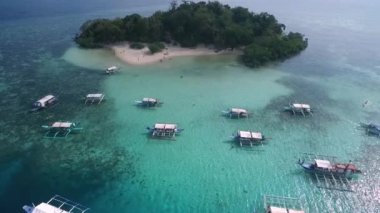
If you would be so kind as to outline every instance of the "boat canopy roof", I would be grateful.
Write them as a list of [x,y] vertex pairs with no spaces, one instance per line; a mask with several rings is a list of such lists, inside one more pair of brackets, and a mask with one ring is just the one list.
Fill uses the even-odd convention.
[[310,109],[311,108],[309,104],[294,103],[291,105],[295,108],[302,109]]
[[143,102],[156,102],[157,100],[158,99],[150,98],[143,98]]
[[156,129],[169,130],[175,130],[177,128],[176,124],[162,124],[156,123],[158,124],[155,124],[154,128]]
[[69,213],[69,212],[56,207],[47,203],[41,202],[43,203],[41,203],[35,207],[33,211],[31,212],[34,213],[57,213],[55,212],[64,213]]
[[114,66],[110,66],[112,67],[108,67],[107,70],[108,71],[113,71],[118,69],[118,67]]
[[86,98],[90,98],[95,99],[99,98],[100,99],[104,97],[104,94],[98,93],[96,94],[87,94]]
[[262,139],[262,133],[258,132],[243,131],[239,131],[239,135],[241,138],[252,139]]
[[282,208],[278,207],[270,206],[269,209],[271,213],[288,213],[287,209],[286,208]]
[[332,167],[331,162],[327,160],[325,160],[315,159],[316,166],[320,168],[327,169],[331,169]]
[[231,112],[234,113],[247,113],[247,110],[239,108],[231,108]]
[[68,122],[54,122],[52,125],[52,127],[59,128],[70,128],[73,124],[74,123]]
[[271,213],[306,213],[302,210],[298,210],[283,208],[271,206],[270,205],[269,209]]

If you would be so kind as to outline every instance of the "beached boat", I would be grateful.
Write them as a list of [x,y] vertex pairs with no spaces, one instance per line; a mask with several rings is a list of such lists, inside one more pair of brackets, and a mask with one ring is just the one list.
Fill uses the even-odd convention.
[[112,67],[108,67],[105,72],[107,73],[105,74],[113,74],[117,72],[119,68],[115,66],[110,66]]
[[96,94],[87,94],[85,98],[85,104],[89,103],[91,104],[95,103],[100,104],[103,100],[105,96],[104,94],[98,93]]
[[292,103],[288,105],[290,106],[285,107],[284,110],[285,111],[291,112],[293,115],[298,114],[302,114],[304,116],[308,114],[312,115],[312,109],[310,105],[309,104],[297,103]]
[[159,99],[153,98],[144,98],[141,100],[135,101],[138,106],[145,107],[154,107],[159,106],[163,103],[158,100]]
[[265,139],[264,135],[260,132],[242,131],[237,131],[236,135],[235,136],[235,140],[239,142],[240,146],[247,145],[251,146],[261,144],[265,141]]
[[286,197],[268,195],[264,195],[264,203],[265,213],[306,213],[303,209],[303,205],[301,204],[300,200],[296,198]]
[[354,164],[350,162],[348,163],[335,163],[329,160],[323,159],[314,159],[313,161],[305,162],[305,160],[303,160],[299,159],[298,164],[306,171],[311,173],[326,174],[336,176],[341,176],[347,178],[351,178],[352,176],[361,172]]
[[380,124],[372,123],[364,124],[366,123],[361,123],[360,125],[366,130],[368,134],[370,134],[375,135],[380,137]]
[[37,111],[53,105],[57,103],[57,98],[55,96],[51,95],[47,95],[37,101],[33,103],[32,108],[30,111]]
[[64,138],[71,133],[76,133],[82,130],[84,128],[78,127],[78,123],[70,122],[55,122],[51,125],[44,125],[41,127],[47,131],[45,135],[45,136],[51,138]]
[[236,108],[232,108],[225,111],[222,111],[225,115],[230,117],[231,118],[247,118],[249,115],[248,111],[246,109]]
[[25,205],[21,208],[27,213],[84,213],[90,210],[89,209],[89,208],[58,195],[53,196],[49,201],[40,203],[36,206],[32,205],[33,206]]
[[184,129],[178,128],[176,124],[165,124],[157,123],[153,126],[155,127],[147,127],[147,129],[153,138],[154,137],[161,137],[174,138],[176,135],[181,133]]

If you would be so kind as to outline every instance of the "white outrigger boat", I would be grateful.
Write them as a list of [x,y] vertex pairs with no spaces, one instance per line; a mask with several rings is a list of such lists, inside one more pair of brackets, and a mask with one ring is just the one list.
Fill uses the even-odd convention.
[[307,113],[308,114],[312,115],[312,109],[310,105],[309,104],[297,103],[292,103],[288,105],[290,106],[285,107],[284,110],[285,111],[293,112],[291,113],[294,115],[298,113],[298,114],[302,114],[304,117]]
[[37,101],[33,103],[32,109],[29,111],[37,111],[53,105],[57,103],[58,99],[55,96],[51,95],[47,95]]
[[36,207],[33,203],[33,206],[24,205],[22,208],[27,213],[84,213],[90,210],[89,208],[58,195],[53,196],[49,201],[40,203]]
[[176,135],[181,133],[184,129],[178,128],[176,124],[167,124],[157,123],[151,128],[152,127],[147,127],[147,129],[151,135],[153,137],[170,138],[174,138]]
[[96,94],[87,94],[85,98],[85,104],[89,103],[93,104],[94,103],[100,104],[103,100],[105,96],[104,94],[98,93]]
[[152,98],[147,98],[147,97],[140,100],[134,102],[139,106],[144,107],[154,107],[159,106],[163,103],[158,100],[160,99]]
[[64,138],[71,133],[76,133],[82,130],[84,128],[78,127],[78,124],[73,122],[55,122],[51,125],[43,125],[42,128],[47,130],[45,137],[52,138]]
[[236,141],[238,141],[241,147],[244,145],[248,145],[251,146],[261,144],[265,141],[266,138],[265,137],[261,132],[241,131],[237,131],[236,135],[234,136]]
[[105,74],[112,74],[116,73],[119,69],[119,68],[115,66],[110,66],[112,67],[108,67],[105,72],[107,73]]
[[247,110],[246,109],[238,108],[231,108],[226,111],[222,111],[225,115],[230,117],[231,118],[248,118],[249,114]]
[[301,203],[299,199],[290,197],[283,197],[279,196],[265,195],[264,198],[264,203],[265,213],[306,213],[303,209],[303,205]]

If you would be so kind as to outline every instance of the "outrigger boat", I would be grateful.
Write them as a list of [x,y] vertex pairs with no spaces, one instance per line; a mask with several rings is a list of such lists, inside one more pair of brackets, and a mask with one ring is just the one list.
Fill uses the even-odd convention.
[[102,94],[98,93],[99,94],[87,94],[85,98],[85,104],[89,103],[93,104],[94,103],[100,104],[103,100],[105,96],[106,95]]
[[105,74],[113,74],[117,72],[119,68],[115,66],[110,66],[112,67],[108,67],[105,72],[107,73]]
[[284,110],[284,111],[288,111],[293,113],[293,115],[298,114],[296,113],[304,115],[302,116],[306,116],[306,114],[308,114],[312,115],[312,110],[310,105],[309,104],[297,103],[290,103],[289,106],[285,107]]
[[79,128],[77,123],[69,122],[55,122],[51,125],[43,125],[42,128],[47,130],[45,136],[49,138],[55,138],[59,137],[60,138],[64,138],[71,133],[76,133],[82,130],[83,128],[80,127]]
[[21,208],[27,213],[84,213],[90,210],[89,209],[89,208],[58,195],[53,196],[49,201],[40,203],[36,206],[35,207],[33,203],[33,206],[25,205]]
[[380,124],[372,123],[367,124],[363,123],[360,123],[361,127],[365,128],[368,134],[370,134],[375,135],[380,137]]
[[143,98],[142,100],[136,101],[135,101],[138,106],[145,107],[154,107],[159,106],[163,103],[161,102],[157,99],[153,98]]
[[265,213],[305,213],[305,212],[299,199],[295,198],[288,197],[274,196],[265,195],[264,198],[264,207]]
[[251,146],[261,144],[265,141],[265,139],[264,135],[260,132],[242,131],[237,131],[237,132],[235,136],[235,140],[239,142],[240,146],[247,145]]
[[157,123],[151,128],[152,127],[147,127],[147,131],[148,130],[152,137],[170,138],[174,138],[176,134],[180,134],[184,129],[178,128],[176,124],[165,124]]
[[37,111],[43,109],[52,105],[56,104],[57,102],[58,101],[56,97],[52,95],[47,95],[37,101],[33,103],[32,109],[29,111]]
[[222,111],[223,113],[231,118],[247,118],[249,115],[248,111],[246,109],[236,108],[231,108],[226,111]]
[[298,164],[306,171],[312,173],[322,174],[326,174],[340,177],[339,176],[347,178],[351,178],[352,176],[361,172],[354,164],[350,162],[348,163],[333,163],[332,161],[324,159],[314,159],[314,161],[310,162],[305,162],[305,160],[303,160],[299,159]]

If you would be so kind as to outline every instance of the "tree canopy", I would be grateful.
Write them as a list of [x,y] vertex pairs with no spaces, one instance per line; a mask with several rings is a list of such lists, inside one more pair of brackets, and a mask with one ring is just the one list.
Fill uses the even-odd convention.
[[287,34],[284,32],[285,26],[277,21],[275,17],[267,13],[260,13],[256,14],[243,7],[236,7],[232,8],[215,1],[207,2],[197,2],[183,1],[179,5],[175,0],[170,4],[170,9],[164,12],[158,11],[149,17],[143,17],[137,14],[128,15],[123,18],[118,18],[113,20],[101,19],[88,21],[81,26],[80,33],[75,37],[75,41],[82,47],[87,48],[95,48],[121,41],[139,42],[148,43],[164,42],[169,43],[177,43],[184,47],[193,47],[199,44],[212,45],[218,49],[243,47],[244,49],[242,60],[247,66],[256,67],[272,61],[282,60],[299,53],[307,47],[307,41],[302,34],[291,32]]

